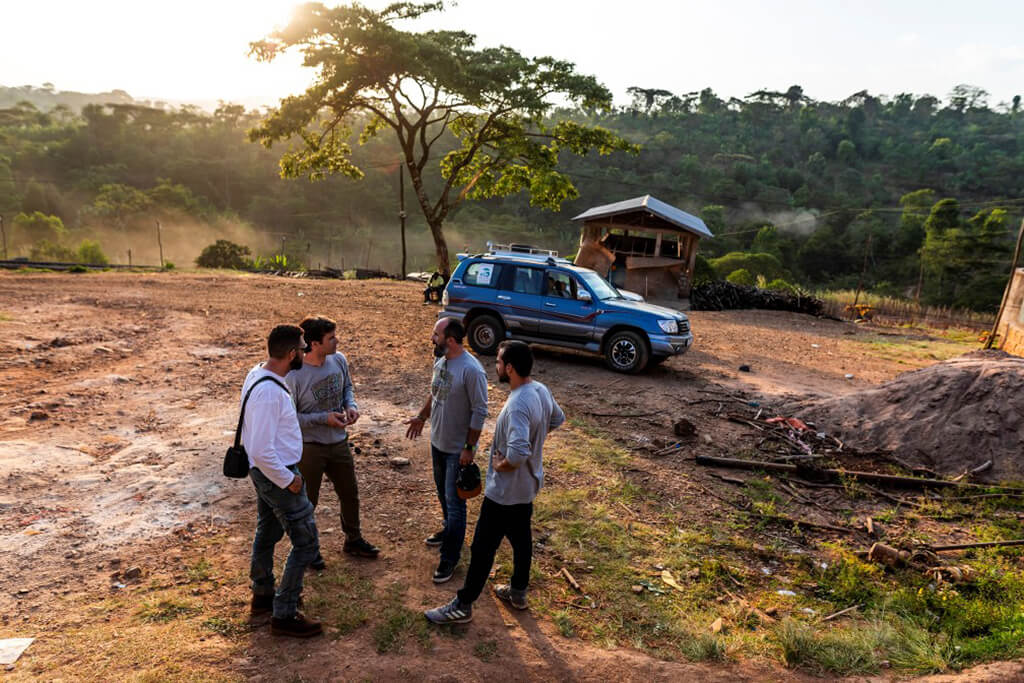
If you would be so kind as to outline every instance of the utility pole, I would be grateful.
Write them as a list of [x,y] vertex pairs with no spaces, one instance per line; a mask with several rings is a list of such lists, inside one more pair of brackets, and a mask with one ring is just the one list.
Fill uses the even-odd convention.
[[868,264],[868,259],[870,251],[870,247],[872,238],[872,234],[869,233],[865,248],[863,265],[857,288],[853,305],[854,309],[857,306]]
[[162,248],[162,244],[161,225],[159,219],[156,222],[156,227],[158,243],[159,251],[160,265],[160,269],[163,270],[165,263]]
[[399,190],[400,210],[399,214],[401,230],[401,237],[402,255],[400,277],[401,280],[405,280],[407,271],[406,268],[407,252],[406,247],[406,219],[407,215],[405,210],[404,193],[404,165],[400,164],[399,167],[400,174],[399,179]]
[[1008,297],[1014,278],[1019,261],[1021,252],[1022,242],[1024,242],[1024,219],[1022,219],[1014,252],[1014,256],[1010,271],[1009,279],[1005,288],[999,309],[992,328],[984,346],[985,350],[992,347]]
[[128,263],[130,269],[132,266],[132,250],[129,248],[127,252],[128,254]]
[[4,216],[0,215],[0,238],[2,238],[3,254],[4,261],[8,259],[7,247],[6,234],[4,228],[4,222],[3,217]]

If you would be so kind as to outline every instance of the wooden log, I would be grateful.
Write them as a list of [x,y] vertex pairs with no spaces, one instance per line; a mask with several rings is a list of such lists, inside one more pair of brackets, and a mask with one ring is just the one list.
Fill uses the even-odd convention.
[[560,573],[571,587],[578,592],[582,592],[581,586],[572,575],[566,567],[561,567]]
[[1005,547],[1020,546],[1024,545],[1024,539],[1014,540],[990,542],[984,542],[938,546],[931,545],[927,546],[928,550],[935,552],[949,551],[978,548],[1001,547]]
[[[990,486],[945,480],[893,475],[837,469],[818,469],[821,474],[837,480],[843,477],[898,487],[913,488],[920,488],[995,489],[1020,493],[1024,493],[1024,489],[996,486]],[[776,472],[797,473],[800,468],[796,465],[697,455],[695,460],[699,465]]]

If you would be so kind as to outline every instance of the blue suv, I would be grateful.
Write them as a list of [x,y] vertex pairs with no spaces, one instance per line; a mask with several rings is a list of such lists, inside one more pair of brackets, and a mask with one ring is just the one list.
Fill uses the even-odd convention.
[[685,353],[694,341],[686,315],[678,311],[645,303],[635,295],[628,298],[593,270],[575,266],[567,260],[551,256],[520,253],[489,253],[469,256],[463,254],[442,296],[443,309],[438,316],[459,319],[466,327],[469,344],[480,355],[494,355],[502,339],[514,339],[586,351],[603,355],[609,368],[619,372],[636,373],[671,356]]

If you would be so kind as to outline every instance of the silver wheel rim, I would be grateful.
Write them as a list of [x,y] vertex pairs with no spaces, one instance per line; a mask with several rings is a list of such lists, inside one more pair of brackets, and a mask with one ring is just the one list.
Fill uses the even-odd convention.
[[627,339],[621,339],[614,342],[611,352],[612,359],[616,366],[623,368],[631,367],[635,363],[637,356],[637,350],[635,344]]
[[487,325],[482,325],[476,328],[474,336],[477,345],[484,347],[490,347],[494,342],[495,336],[493,330]]

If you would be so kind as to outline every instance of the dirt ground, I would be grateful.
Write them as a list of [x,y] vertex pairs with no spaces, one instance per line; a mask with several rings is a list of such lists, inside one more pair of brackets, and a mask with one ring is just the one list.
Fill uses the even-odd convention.
[[[338,319],[340,347],[350,361],[363,417],[354,429],[365,536],[382,547],[381,560],[361,563],[342,556],[336,503],[330,494],[317,512],[327,561],[365,578],[384,593],[398,586],[413,610],[447,601],[453,586],[436,587],[428,580],[436,558],[421,542],[438,523],[426,441],[406,442],[401,421],[416,410],[426,395],[431,361],[428,336],[438,309],[420,304],[419,284],[384,281],[320,281],[231,274],[0,274],[0,478],[0,572],[5,577],[0,602],[0,637],[38,637],[12,673],[32,678],[33,657],[61,666],[62,677],[105,678],[98,670],[79,670],[59,656],[64,639],[96,618],[88,606],[142,589],[125,575],[136,566],[144,578],[173,584],[181,578],[191,547],[201,547],[235,583],[198,596],[201,601],[230,601],[241,614],[247,601],[246,566],[255,506],[249,483],[226,480],[218,470],[237,418],[238,390],[247,370],[263,358],[263,341],[270,326],[318,312]],[[689,354],[639,376],[614,375],[592,356],[539,349],[536,377],[550,387],[570,418],[590,420],[637,453],[671,440],[671,425],[679,416],[691,419],[703,437],[693,449],[670,458],[649,459],[634,473],[638,482],[675,496],[699,519],[708,519],[707,500],[683,478],[721,487],[692,463],[692,452],[729,456],[743,441],[735,426],[697,409],[724,392],[771,404],[797,399],[840,396],[891,379],[904,370],[931,365],[946,352],[921,351],[889,358],[875,350],[891,336],[905,343],[908,335],[798,315],[763,311],[690,313],[697,344]],[[213,636],[197,646],[197,657],[224,658],[224,675],[262,680],[485,680],[801,680],[793,671],[745,662],[724,665],[663,662],[633,650],[604,648],[561,637],[553,625],[482,599],[472,627],[473,637],[496,642],[496,658],[482,662],[460,638],[442,638],[428,649],[377,655],[366,629],[301,645],[274,641],[265,630],[252,630],[242,652],[225,638]],[[1003,680],[1024,673],[1017,663],[1001,663],[961,674],[959,680]],[[489,359],[484,359],[491,383],[492,417],[506,397]],[[409,458],[411,465],[395,469],[388,461],[393,455]],[[118,657],[115,643],[105,643],[108,665]]]

